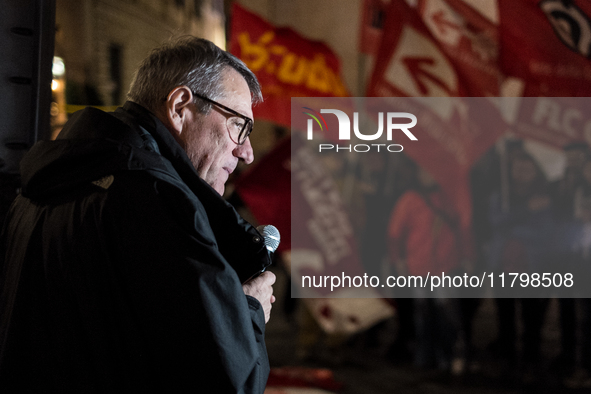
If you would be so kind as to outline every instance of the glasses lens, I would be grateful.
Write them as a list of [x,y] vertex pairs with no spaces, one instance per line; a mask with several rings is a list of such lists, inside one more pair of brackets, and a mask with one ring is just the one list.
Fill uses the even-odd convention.
[[240,145],[244,144],[244,143],[249,136],[252,131],[252,123],[250,119],[247,119],[245,124],[240,134],[239,139],[239,143]]
[[245,120],[239,117],[231,117],[227,119],[227,125],[231,140],[235,143],[239,145],[243,143],[242,138],[243,140],[243,135],[247,125]]

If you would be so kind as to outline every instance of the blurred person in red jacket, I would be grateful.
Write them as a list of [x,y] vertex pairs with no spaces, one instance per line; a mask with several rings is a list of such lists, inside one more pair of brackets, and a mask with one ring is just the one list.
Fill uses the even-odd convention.
[[[428,275],[454,275],[460,273],[467,258],[467,233],[461,230],[457,214],[448,208],[452,206],[430,173],[422,168],[418,168],[417,187],[404,193],[395,206],[390,221],[388,233],[390,259],[395,265],[398,275],[422,276],[424,280]],[[416,286],[411,289],[411,293],[414,298],[414,321],[416,332],[414,359],[415,365],[423,367],[436,367],[442,370],[462,373],[464,364],[462,349],[466,344],[462,329],[460,307],[457,297],[457,291],[452,288],[436,288],[432,294],[429,289]]]

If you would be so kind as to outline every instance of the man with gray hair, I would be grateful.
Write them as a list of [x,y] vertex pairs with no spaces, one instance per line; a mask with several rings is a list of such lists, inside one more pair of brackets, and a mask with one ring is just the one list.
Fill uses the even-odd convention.
[[3,392],[142,392],[263,393],[270,368],[264,341],[265,323],[269,320],[275,276],[269,272],[260,273],[271,263],[259,233],[222,198],[225,183],[240,161],[250,164],[254,159],[249,137],[253,125],[252,104],[263,100],[257,78],[241,61],[203,38],[185,37],[154,50],[139,67],[124,106],[109,114],[90,107],[73,115],[56,140],[36,143],[21,163],[22,191],[11,207],[0,241],[0,386]]

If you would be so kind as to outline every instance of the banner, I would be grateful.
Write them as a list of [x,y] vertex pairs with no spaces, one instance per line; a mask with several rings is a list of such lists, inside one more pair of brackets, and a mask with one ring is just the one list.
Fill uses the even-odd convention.
[[513,113],[509,113],[511,124],[511,131],[520,138],[537,140],[560,150],[573,142],[585,142],[591,145],[591,104],[581,98],[569,97],[538,97],[529,99],[519,98],[514,98],[512,107]]
[[591,24],[590,20],[591,10],[591,3],[587,1],[540,0],[499,0],[500,26],[500,62],[502,71],[509,76],[519,78],[524,85],[522,96],[568,96],[585,97],[591,95]]
[[[291,215],[292,221],[292,276],[297,283],[303,275],[332,275],[343,272],[363,275],[364,270],[360,262],[357,243],[349,215],[343,202],[340,191],[325,161],[321,160],[304,142],[301,133],[294,133],[292,137],[291,163],[292,169],[292,186],[291,191],[292,211]],[[305,297],[325,296],[330,291],[321,287],[319,290],[310,289],[311,294],[299,294]]]
[[290,125],[290,97],[341,97],[350,95],[340,77],[340,61],[331,49],[323,42],[308,40],[290,28],[278,28],[234,2],[232,14],[230,52],[240,58],[256,75],[262,87],[262,91],[265,101],[253,109],[255,118],[265,119],[289,127]]
[[[330,172],[326,163],[317,156],[303,140],[303,134],[298,132],[292,135],[292,232],[293,236],[290,254],[290,268],[292,280],[292,297],[303,298],[309,311],[324,331],[331,333],[352,334],[368,328],[380,321],[393,315],[393,307],[381,298],[380,294],[372,288],[356,287],[347,289],[341,288],[334,292],[328,286],[320,285],[318,278],[325,278],[344,274],[361,277],[367,275],[360,259],[356,237],[345,205],[341,198],[342,193]],[[351,104],[347,99],[344,103],[344,109]],[[299,112],[297,104],[292,110]],[[307,286],[305,277],[311,280]]]

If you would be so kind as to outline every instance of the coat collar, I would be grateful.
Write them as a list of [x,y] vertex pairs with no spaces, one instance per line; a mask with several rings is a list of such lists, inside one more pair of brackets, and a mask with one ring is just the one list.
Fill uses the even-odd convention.
[[[255,228],[238,214],[232,205],[225,200],[208,184],[200,178],[185,152],[162,122],[153,113],[136,103],[128,101],[113,114],[131,126],[137,125],[147,130],[157,144],[160,152],[164,158],[168,159],[182,180],[197,197],[204,207],[220,250],[237,272],[240,279],[243,282],[255,273],[267,267],[271,261],[261,236]],[[245,251],[250,251],[257,256],[250,261],[244,262]]]

